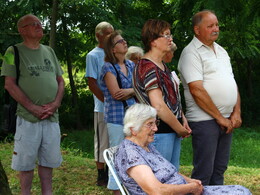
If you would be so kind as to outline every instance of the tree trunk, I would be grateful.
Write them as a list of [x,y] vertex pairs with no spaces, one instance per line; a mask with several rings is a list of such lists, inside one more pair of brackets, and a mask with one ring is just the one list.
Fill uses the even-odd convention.
[[72,102],[73,108],[72,106],[75,116],[76,114],[76,121],[77,129],[82,129],[82,126],[83,128],[80,118],[81,120],[79,109],[78,100],[78,96],[77,91],[73,77],[72,70],[72,64],[70,54],[70,47],[68,43],[69,43],[70,37],[69,39],[69,34],[67,28],[66,20],[63,16],[62,18],[62,22],[64,34],[64,38],[67,40],[64,42],[65,48],[65,53],[67,65],[68,74],[70,83],[71,90],[72,96]]
[[10,189],[7,177],[2,165],[1,160],[0,163],[0,194],[3,195],[10,195],[12,194]]
[[66,47],[65,52],[68,70],[68,72],[70,84],[72,95],[72,103],[74,112],[76,115],[76,121],[77,129],[82,129],[82,124],[80,119],[80,115],[78,103],[78,96],[77,91],[73,77],[72,70],[72,65],[70,55],[70,50],[68,48],[70,47]]
[[50,35],[49,46],[53,48],[54,50],[55,46],[55,43],[56,29],[57,14],[58,12],[58,0],[53,0],[52,8],[51,21],[50,20],[51,26]]

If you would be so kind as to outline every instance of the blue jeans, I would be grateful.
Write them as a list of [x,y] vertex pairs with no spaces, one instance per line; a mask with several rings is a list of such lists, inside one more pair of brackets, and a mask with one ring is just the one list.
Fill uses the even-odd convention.
[[154,141],[152,144],[154,145],[156,149],[160,152],[163,157],[169,161],[179,170],[180,153],[181,147],[181,138],[178,138],[176,133],[158,133],[160,134],[155,134]]
[[[111,123],[107,123],[108,134],[109,140],[109,147],[111,147],[116,146],[120,144],[124,138],[123,127],[123,125],[115,124]],[[109,172],[109,178],[107,188],[111,190],[119,190],[119,189],[110,171]]]

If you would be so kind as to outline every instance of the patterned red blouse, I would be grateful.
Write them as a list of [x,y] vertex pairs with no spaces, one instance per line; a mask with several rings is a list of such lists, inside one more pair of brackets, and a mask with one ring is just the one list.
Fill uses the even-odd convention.
[[[134,69],[133,76],[133,85],[137,98],[140,103],[144,103],[150,105],[151,105],[148,95],[148,91],[154,89],[158,88],[162,91],[163,99],[168,107],[178,119],[181,118],[182,109],[181,106],[181,101],[177,82],[174,79],[170,71],[164,63],[165,71],[161,70],[158,66],[151,61],[147,59],[141,59]],[[160,125],[157,132],[158,133],[168,133],[168,132],[172,133],[172,130],[160,129]]]

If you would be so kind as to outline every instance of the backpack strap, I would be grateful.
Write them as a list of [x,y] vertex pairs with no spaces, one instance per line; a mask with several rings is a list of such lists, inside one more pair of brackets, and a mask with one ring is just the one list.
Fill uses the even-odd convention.
[[20,68],[19,70],[20,63],[19,52],[17,46],[13,45],[15,55],[15,59],[16,71],[16,83],[18,86],[18,82],[20,74]]

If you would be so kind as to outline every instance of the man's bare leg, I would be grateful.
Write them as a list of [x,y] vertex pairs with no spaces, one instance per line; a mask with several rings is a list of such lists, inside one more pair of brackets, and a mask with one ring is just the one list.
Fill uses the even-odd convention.
[[19,178],[20,178],[21,192],[22,195],[30,195],[32,183],[33,178],[34,174],[34,170],[30,170],[32,171],[20,171]]
[[48,167],[44,167],[39,165],[38,168],[38,172],[41,184],[42,195],[52,195],[52,171],[53,169]]

